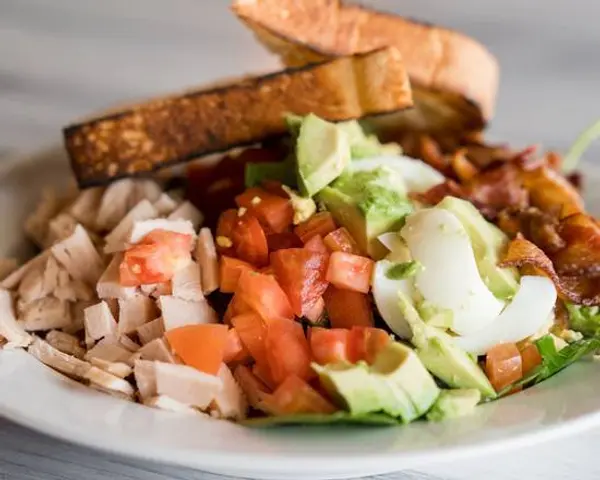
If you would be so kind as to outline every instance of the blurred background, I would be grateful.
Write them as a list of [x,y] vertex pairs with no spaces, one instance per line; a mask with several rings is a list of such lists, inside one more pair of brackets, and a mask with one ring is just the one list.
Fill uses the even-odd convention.
[[[278,68],[277,60],[254,41],[252,35],[229,13],[228,0],[0,0],[0,148],[28,152],[60,141],[60,128],[75,119],[119,102],[185,88],[221,77]],[[362,3],[463,31],[482,41],[499,59],[501,66],[501,83],[496,117],[492,125],[493,138],[512,141],[518,146],[540,142],[551,148],[566,148],[581,129],[600,116],[600,54],[599,3],[588,0],[557,1],[535,0],[472,1],[468,0],[370,0]]]

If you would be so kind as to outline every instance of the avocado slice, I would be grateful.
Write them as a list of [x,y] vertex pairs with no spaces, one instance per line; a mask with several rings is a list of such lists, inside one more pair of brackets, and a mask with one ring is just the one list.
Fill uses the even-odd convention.
[[299,130],[296,143],[296,151],[298,186],[301,194],[306,197],[311,197],[323,189],[339,176],[350,162],[351,154],[347,135],[334,124],[323,120],[312,113],[303,118]]
[[519,285],[518,272],[512,268],[502,268],[498,266],[499,258],[508,242],[508,237],[496,226],[486,221],[476,207],[469,202],[455,197],[447,196],[435,207],[444,209],[455,215],[467,232],[473,249],[478,270],[485,284],[496,297],[504,300],[512,298],[517,292]]
[[476,389],[454,389],[452,390],[442,390],[437,400],[427,415],[427,419],[431,421],[439,421],[461,417],[471,414],[476,406],[481,401],[481,392]]
[[402,153],[401,147],[396,143],[381,144],[375,134],[367,135],[357,120],[352,120],[338,123],[337,125],[347,136],[349,141],[351,152],[351,156],[353,160],[387,154],[394,155],[398,155]]
[[434,375],[451,387],[456,388],[476,388],[485,398],[496,398],[496,393],[488,378],[473,358],[466,352],[455,345],[452,339],[447,333],[426,324],[421,318],[409,298],[399,291],[400,308],[405,318],[411,327],[413,335],[412,342],[416,347],[416,353],[427,369]]

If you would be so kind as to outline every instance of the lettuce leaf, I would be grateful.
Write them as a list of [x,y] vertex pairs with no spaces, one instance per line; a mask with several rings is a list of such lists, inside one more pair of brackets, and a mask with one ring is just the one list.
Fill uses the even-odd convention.
[[567,303],[565,304],[569,314],[569,321],[571,329],[579,332],[586,336],[600,336],[600,306],[585,307]]
[[258,428],[265,428],[284,425],[290,426],[294,425],[298,426],[343,424],[350,425],[383,426],[390,426],[402,424],[400,421],[388,415],[381,413],[371,413],[358,415],[354,415],[348,412],[341,411],[331,414],[301,414],[282,416],[254,418],[243,421],[242,424],[249,427]]

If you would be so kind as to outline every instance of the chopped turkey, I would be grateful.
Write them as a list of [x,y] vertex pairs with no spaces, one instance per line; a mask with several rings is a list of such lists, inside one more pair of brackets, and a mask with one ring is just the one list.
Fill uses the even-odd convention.
[[77,225],[73,234],[69,237],[51,247],[52,253],[59,263],[63,265],[68,272],[74,279],[81,280],[91,285],[95,285],[104,270],[104,264],[85,229],[81,225]]
[[113,229],[123,218],[131,207],[130,203],[134,197],[135,182],[131,179],[123,179],[112,183],[108,186],[103,194],[98,210],[96,221],[96,229],[99,231],[108,231]]
[[96,358],[110,362],[122,362],[126,363],[131,358],[132,352],[119,344],[117,340],[111,337],[107,337],[99,342],[86,353],[84,358],[89,361],[93,358]]
[[247,401],[241,389],[229,368],[224,364],[222,364],[217,375],[222,381],[223,387],[216,395],[214,399],[214,406],[220,418],[228,418],[238,420],[246,418],[248,407]]
[[61,275],[62,273],[63,278],[66,274],[66,278],[69,279],[68,272],[62,269],[55,258],[50,255],[45,265],[43,276],[44,287],[43,287],[46,292],[54,292],[60,285]]
[[67,209],[67,211],[74,219],[85,227],[95,231],[97,218],[101,200],[105,190],[103,187],[95,187],[80,191],[77,197]]
[[140,290],[144,295],[154,297],[152,298],[157,298],[163,295],[172,295],[172,289],[171,282],[162,282],[160,283],[148,284],[140,286]]
[[158,395],[160,396],[155,396],[148,399],[142,403],[147,406],[176,413],[182,413],[200,415],[210,418],[209,416],[202,412],[196,409],[178,401],[168,396],[164,395]]
[[66,375],[75,379],[82,379],[90,369],[91,365],[87,362],[62,352],[53,347],[47,342],[39,338],[35,337],[28,350],[29,353],[45,364]]
[[117,324],[112,314],[108,305],[105,301],[102,301],[85,309],[84,314],[84,322],[86,338],[94,340],[98,340],[116,334],[117,330]]
[[44,244],[45,247],[49,247],[56,243],[69,237],[74,231],[78,223],[72,216],[66,213],[61,213],[50,220]]
[[143,401],[147,400],[156,395],[157,390],[156,387],[156,378],[154,365],[154,361],[142,360],[135,360],[133,370],[135,379],[140,396]]
[[209,228],[202,228],[199,233],[195,253],[195,257],[201,268],[201,281],[204,294],[207,295],[218,289],[219,285],[219,270],[218,259],[216,249],[214,242],[213,236]]
[[11,273],[15,272],[18,268],[18,263],[15,259],[11,258],[0,258],[0,281],[1,281],[8,277]]
[[125,363],[119,362],[110,362],[103,360],[99,358],[91,358],[90,361],[91,364],[96,367],[120,378],[125,378],[129,376],[133,371],[132,367]]
[[138,327],[136,330],[138,338],[141,344],[144,345],[155,339],[162,337],[165,331],[162,317],[159,317]]
[[91,366],[89,370],[84,374],[84,379],[88,381],[91,387],[118,397],[120,398],[132,400],[135,392],[131,384],[125,380],[109,373],[95,366]]
[[24,229],[29,238],[33,240],[37,245],[43,248],[46,246],[46,239],[48,230],[49,222],[54,216],[58,214],[61,207],[61,202],[53,189],[44,189],[41,193],[41,198],[34,211],[28,217],[25,221]]
[[71,278],[66,270],[60,270],[58,277],[58,284],[52,293],[59,299],[74,302],[80,300],[87,301],[92,301],[95,297],[95,291],[88,285],[80,280],[76,280]]
[[140,350],[141,346],[130,338],[129,336],[125,335],[119,335],[118,339],[118,343],[123,347],[133,353],[134,353]]
[[165,332],[178,327],[193,324],[217,323],[218,319],[216,313],[205,299],[193,302],[181,299],[174,296],[161,296],[158,301],[159,307],[161,309],[165,330]]
[[132,209],[131,209],[118,224],[105,238],[106,243],[104,249],[104,253],[112,253],[122,251],[126,249],[130,234],[134,225],[138,222],[156,218],[159,214],[150,201],[143,199]]
[[85,309],[95,304],[95,301],[89,301],[79,300],[81,301],[74,302],[70,304],[71,319],[71,323],[68,327],[63,327],[62,330],[67,333],[74,334],[84,330]]
[[182,403],[204,409],[208,407],[223,387],[223,381],[218,377],[204,373],[190,366],[155,362],[154,366],[156,377],[156,389],[158,395],[166,395]]
[[184,267],[176,271],[171,281],[172,289],[172,295],[183,300],[194,301],[200,301],[204,299],[201,283],[201,274],[199,266],[196,262],[190,262]]
[[4,348],[25,347],[29,345],[33,339],[24,329],[22,323],[17,322],[14,311],[12,297],[10,292],[0,288],[0,336],[7,340],[8,343],[4,345]]
[[119,314],[118,331],[119,335],[128,334],[135,332],[137,328],[155,318],[157,313],[157,309],[153,300],[143,295],[139,294],[130,298],[118,301],[119,305]]
[[43,266],[50,255],[50,250],[45,250],[38,255],[27,262],[16,270],[11,273],[0,282],[0,288],[13,289],[17,287],[27,273],[31,270]]
[[162,188],[155,180],[151,179],[136,179],[135,182],[134,195],[132,200],[136,203],[144,199],[148,200],[153,203],[157,201],[160,197],[163,192]]
[[42,298],[48,295],[51,291],[46,290],[44,283],[43,266],[38,266],[40,267],[30,269],[24,276],[20,283],[17,292],[22,303],[28,303]]
[[120,284],[119,277],[119,267],[123,259],[123,255],[120,253],[116,253],[113,257],[108,266],[101,276],[96,286],[96,290],[99,298],[104,299],[112,298],[121,299],[126,299],[132,297],[136,294],[136,287],[125,287]]
[[158,200],[153,204],[159,215],[160,216],[167,216],[171,213],[177,208],[178,204],[171,196],[166,193],[162,193]]
[[191,222],[195,232],[203,222],[204,218],[203,214],[189,201],[184,201],[168,216],[168,220],[187,220]]
[[142,240],[146,235],[155,230],[164,230],[184,234],[190,234],[195,240],[196,234],[192,222],[185,220],[150,219],[146,220],[134,221],[127,239],[127,244],[136,244]]
[[30,331],[35,331],[55,329],[59,329],[67,327],[72,323],[69,303],[54,297],[45,297],[23,305],[23,309],[20,313],[19,318],[23,323],[25,330]]
[[154,360],[167,363],[176,363],[176,360],[164,338],[157,338],[142,346],[139,350],[140,358],[143,360]]
[[46,342],[56,349],[66,354],[71,355],[82,360],[86,352],[80,345],[78,338],[70,334],[57,330],[51,330],[45,337]]

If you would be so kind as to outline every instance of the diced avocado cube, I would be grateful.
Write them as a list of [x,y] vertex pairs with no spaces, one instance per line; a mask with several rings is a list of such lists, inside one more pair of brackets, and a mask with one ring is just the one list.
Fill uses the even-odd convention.
[[427,415],[427,419],[431,421],[440,421],[468,415],[472,413],[481,399],[481,394],[479,390],[475,389],[454,389],[452,390],[442,390],[437,400]]

